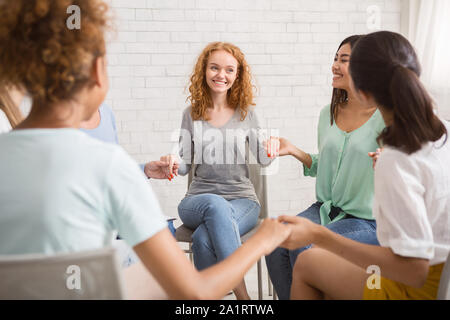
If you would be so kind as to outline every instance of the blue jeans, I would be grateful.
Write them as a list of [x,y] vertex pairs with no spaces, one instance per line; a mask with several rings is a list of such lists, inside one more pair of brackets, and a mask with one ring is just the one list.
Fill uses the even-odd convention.
[[192,248],[195,267],[199,270],[204,269],[218,262],[223,260],[234,252],[241,244],[240,236],[251,230],[256,224],[259,216],[260,206],[254,201],[247,199],[226,200],[222,197],[218,195],[206,193],[206,194],[195,195],[186,197],[181,201],[178,207],[178,211],[180,218],[187,228],[194,230]]
[[[292,271],[298,255],[303,251],[311,247],[311,245],[302,248],[291,250],[280,248],[275,249],[270,255],[266,256],[266,263],[271,280],[278,295],[281,300],[286,300],[290,298],[290,290],[292,282]],[[329,229],[345,237],[362,243],[379,245],[376,235],[376,222],[373,220],[368,220],[356,218],[348,218],[335,222],[333,222],[325,226]],[[321,204],[317,202],[297,216],[306,218],[320,225],[320,216],[319,212]]]
[[176,230],[173,223],[173,220],[168,220],[167,223],[168,223],[168,227],[173,236],[176,237]]

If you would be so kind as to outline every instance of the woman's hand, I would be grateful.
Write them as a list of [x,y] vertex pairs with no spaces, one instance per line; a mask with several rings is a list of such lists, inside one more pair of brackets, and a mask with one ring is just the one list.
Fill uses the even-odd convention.
[[315,223],[308,219],[300,217],[283,215],[284,216],[277,217],[279,221],[291,226],[292,230],[289,237],[283,242],[280,246],[291,250],[306,246],[316,241],[317,235],[321,226]]
[[375,165],[377,160],[383,149],[384,148],[379,148],[374,152],[370,152],[368,153],[369,157],[371,157],[373,161],[373,168],[375,168]]
[[254,237],[260,237],[261,240],[257,241],[265,243],[264,255],[268,255],[284,241],[290,235],[291,231],[291,226],[282,223],[275,219],[269,218],[265,218],[259,227]]
[[263,144],[269,158],[275,158],[279,156],[283,156],[291,154],[294,147],[295,146],[290,143],[290,141],[284,138],[271,136],[269,140],[265,140]]
[[152,161],[147,163],[146,163],[144,167],[144,172],[148,178],[157,179],[163,179],[167,178],[166,172],[166,168],[167,166],[165,162],[159,161]]
[[160,158],[160,161],[153,161],[145,164],[144,169],[145,174],[150,178],[157,179],[166,179],[166,178],[170,181],[173,179],[174,175],[178,176],[179,162],[175,155],[167,155]]
[[169,155],[163,156],[159,159],[166,164],[165,171],[166,175],[170,182],[174,177],[175,176],[173,175],[178,176],[179,162],[178,158],[176,155],[170,154]]

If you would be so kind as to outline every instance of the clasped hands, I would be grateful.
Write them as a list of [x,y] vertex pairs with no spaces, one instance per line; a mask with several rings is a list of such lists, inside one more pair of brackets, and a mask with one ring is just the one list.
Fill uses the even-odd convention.
[[[290,141],[284,138],[271,136],[270,139],[263,142],[263,145],[268,157],[272,159],[278,157],[278,156],[291,155],[293,150],[295,147]],[[375,152],[368,152],[368,157],[372,158],[373,164],[373,168],[375,168],[376,161],[377,161],[383,149],[382,147],[377,148]]]
[[283,215],[276,218],[268,218],[263,221],[257,233],[261,238],[261,240],[267,244],[264,254],[267,255],[269,254],[278,247],[282,247],[291,250],[303,247],[310,244],[315,243],[319,240],[320,229],[322,226],[313,222],[308,219],[296,216]]
[[145,164],[144,169],[145,174],[148,178],[159,179],[167,179],[170,181],[175,177],[173,176],[178,176],[179,162],[178,156],[171,154],[161,157],[159,161],[152,161]]

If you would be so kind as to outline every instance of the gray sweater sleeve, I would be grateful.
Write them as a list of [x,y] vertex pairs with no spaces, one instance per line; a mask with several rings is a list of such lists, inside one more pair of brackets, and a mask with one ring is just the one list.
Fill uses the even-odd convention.
[[179,150],[180,164],[179,168],[178,173],[183,176],[189,173],[191,169],[193,158],[194,151],[193,148],[194,147],[193,142],[193,138],[192,119],[190,113],[191,108],[189,107],[184,110],[182,120],[180,133],[179,140]]

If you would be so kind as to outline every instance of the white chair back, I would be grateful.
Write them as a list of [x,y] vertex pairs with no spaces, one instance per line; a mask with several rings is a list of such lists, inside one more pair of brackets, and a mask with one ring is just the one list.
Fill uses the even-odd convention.
[[85,300],[92,299],[125,299],[125,294],[120,265],[119,261],[114,248],[104,248],[96,250],[66,254],[48,255],[37,254],[27,255],[6,255],[0,256],[0,299],[30,299],[34,300],[49,299],[74,300],[81,299]]
[[438,293],[437,298],[437,300],[450,300],[450,252],[447,259],[447,260],[445,264],[441,275]]

